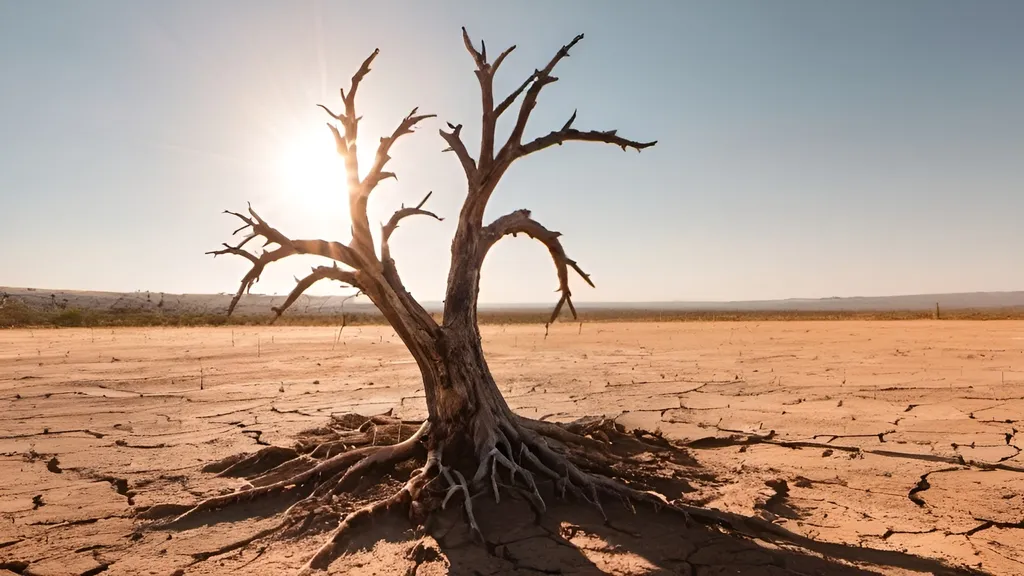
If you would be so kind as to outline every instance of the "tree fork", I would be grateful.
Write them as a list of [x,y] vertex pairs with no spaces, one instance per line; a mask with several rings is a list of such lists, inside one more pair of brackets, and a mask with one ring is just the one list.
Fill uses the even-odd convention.
[[[570,268],[593,287],[590,277],[566,253],[558,233],[543,226],[526,210],[517,210],[484,226],[482,219],[487,202],[514,161],[552,146],[574,141],[603,143],[640,151],[657,143],[624,139],[614,130],[575,130],[576,111],[561,128],[525,143],[522,138],[543,87],[558,80],[551,73],[583,36],[576,36],[508,95],[495,102],[493,77],[516,46],[504,50],[492,64],[482,41],[479,51],[463,28],[463,41],[473,61],[481,93],[481,138],[478,158],[473,158],[462,139],[462,124],[450,124],[439,133],[459,160],[468,188],[453,241],[442,323],[436,322],[405,288],[390,249],[392,237],[402,219],[417,215],[442,219],[424,207],[430,194],[414,207],[401,207],[382,228],[379,247],[374,246],[366,210],[369,197],[381,183],[397,176],[385,169],[397,142],[430,116],[413,107],[390,136],[381,137],[373,163],[365,177],[359,179],[357,92],[379,51],[366,58],[341,94],[343,112],[320,105],[337,124],[328,124],[346,166],[352,237],[350,243],[291,239],[249,208],[248,215],[229,211],[242,221],[243,240],[211,253],[239,255],[252,263],[229,307],[229,314],[270,264],[294,254],[316,255],[333,262],[314,268],[273,312],[279,317],[310,287],[321,280],[339,281],[369,298],[396,331],[420,369],[427,405],[427,420],[418,426],[387,417],[372,417],[356,427],[337,425],[324,441],[291,449],[272,447],[223,467],[222,475],[252,469],[247,485],[237,492],[208,499],[180,512],[169,523],[180,524],[204,512],[272,494],[309,492],[288,509],[279,528],[310,525],[315,514],[340,493],[350,494],[361,479],[412,460],[420,466],[391,497],[356,507],[344,515],[324,546],[308,561],[304,573],[325,568],[337,554],[348,534],[361,520],[395,507],[405,507],[417,522],[436,509],[461,501],[473,534],[482,537],[471,507],[473,496],[487,490],[499,502],[502,490],[520,489],[539,512],[547,508],[537,484],[551,481],[561,496],[574,495],[601,509],[600,494],[672,507],[663,497],[628,486],[608,477],[625,459],[608,449],[613,438],[622,443],[627,436],[608,421],[587,429],[516,417],[499,390],[485,360],[477,319],[480,272],[489,249],[502,238],[523,233],[545,244],[555,266],[560,296],[548,323],[555,322],[565,306],[576,319],[569,283]],[[520,101],[514,126],[503,143],[496,139],[498,119]],[[245,247],[259,237],[271,248],[258,255]],[[380,431],[394,441],[383,445],[377,441]],[[646,450],[666,449],[657,443],[646,443]],[[286,459],[266,470],[266,461],[275,462]]]

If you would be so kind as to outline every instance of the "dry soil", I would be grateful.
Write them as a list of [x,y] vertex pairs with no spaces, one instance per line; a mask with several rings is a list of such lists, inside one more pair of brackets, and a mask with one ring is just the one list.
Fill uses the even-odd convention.
[[[625,426],[656,430],[685,445],[699,464],[685,490],[669,495],[690,503],[767,519],[808,538],[804,547],[742,538],[684,522],[670,514],[612,506],[608,523],[592,512],[556,502],[540,520],[524,505],[489,514],[485,498],[478,512],[492,545],[481,547],[411,533],[401,518],[383,520],[330,569],[337,574],[546,573],[813,574],[936,573],[948,566],[994,574],[1024,574],[1024,458],[1019,447],[1024,416],[1024,322],[834,322],[558,324],[546,338],[543,326],[490,326],[482,328],[490,367],[512,407],[525,416],[561,421],[596,415],[614,416]],[[338,413],[378,414],[389,410],[406,419],[423,418],[426,409],[415,366],[390,328],[315,328],[0,330],[0,574],[281,574],[297,568],[323,537],[261,542],[206,559],[204,553],[259,530],[269,519],[232,512],[177,532],[141,530],[132,510],[164,502],[187,503],[241,484],[200,471],[204,463],[269,444],[289,445],[296,435]]]

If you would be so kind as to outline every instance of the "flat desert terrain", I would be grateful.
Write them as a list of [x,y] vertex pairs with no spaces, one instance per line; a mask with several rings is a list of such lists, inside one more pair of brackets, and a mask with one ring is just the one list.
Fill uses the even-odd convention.
[[[897,322],[830,322],[557,324],[546,338],[543,325],[483,326],[489,365],[512,408],[524,416],[562,421],[605,414],[627,427],[656,431],[683,447],[696,460],[684,489],[667,495],[680,501],[767,520],[802,537],[794,543],[737,536],[671,514],[607,503],[609,520],[553,500],[542,519],[525,506],[489,515],[486,496],[475,504],[489,546],[459,544],[456,527],[435,538],[374,524],[365,541],[330,566],[336,574],[900,574],[959,573],[1024,574],[1024,418],[1024,321],[923,321]],[[132,512],[162,503],[188,503],[241,486],[241,481],[201,471],[205,463],[270,445],[290,446],[300,432],[326,424],[333,413],[392,414],[411,421],[426,415],[417,369],[391,328],[349,326],[340,334],[333,328],[72,329],[0,331],[0,574],[288,574],[300,566],[325,536],[259,541],[217,554],[225,544],[261,530],[270,520],[266,514],[212,513],[204,521],[175,530],[149,530]]]

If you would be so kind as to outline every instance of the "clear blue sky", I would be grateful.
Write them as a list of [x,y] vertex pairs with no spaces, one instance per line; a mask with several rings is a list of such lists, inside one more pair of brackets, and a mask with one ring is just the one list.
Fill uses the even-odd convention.
[[[495,54],[512,42],[520,46],[502,68],[497,90],[508,91],[579,31],[587,34],[544,91],[527,135],[555,129],[578,107],[577,127],[609,129],[660,144],[641,154],[585,143],[556,148],[515,165],[491,201],[489,217],[526,206],[548,227],[562,231],[567,249],[596,280],[597,290],[575,282],[578,301],[717,300],[1024,289],[1024,2],[928,0],[683,1],[348,2],[334,1],[0,1],[0,285],[179,292],[233,292],[247,264],[238,258],[203,255],[227,239],[236,223],[219,211],[244,208],[246,201],[292,237],[348,237],[342,175],[331,164],[331,140],[317,103],[338,104],[338,91],[374,47],[382,51],[359,93],[364,154],[415,105],[440,117],[395,147],[393,166],[401,179],[379,188],[371,203],[371,223],[434,190],[429,206],[449,218],[443,223],[423,220],[402,225],[392,244],[405,284],[422,300],[442,297],[451,237],[465,186],[455,157],[441,153],[440,121],[461,122],[475,147],[480,95],[458,31],[463,24]],[[554,302],[557,283],[544,247],[522,237],[500,243],[484,268],[483,299],[492,302]],[[268,269],[255,291],[285,293],[309,261]]]

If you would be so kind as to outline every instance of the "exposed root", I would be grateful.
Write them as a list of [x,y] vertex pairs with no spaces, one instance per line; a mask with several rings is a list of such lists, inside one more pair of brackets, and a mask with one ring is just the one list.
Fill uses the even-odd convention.
[[[453,469],[446,466],[441,466],[441,471],[449,485],[448,491],[441,505],[442,509],[445,508],[450,498],[456,493],[460,491],[464,494],[464,504],[468,522],[472,533],[481,542],[485,541],[474,516],[472,506],[472,497],[470,493],[468,484],[462,474],[457,469]],[[452,473],[454,473],[458,480],[453,480]]]
[[[328,482],[319,485],[313,494],[292,506],[289,511],[301,509],[303,505],[312,502],[311,498],[325,496],[323,486],[331,488],[326,494],[331,494],[376,466],[383,464],[392,464],[411,459],[421,450],[420,440],[429,432],[429,423],[424,422],[410,437],[395,444],[382,446],[362,446],[319,461],[308,455],[299,455],[248,481],[242,490],[233,493],[212,497],[202,501],[169,521],[165,525],[179,524],[204,512],[252,501],[261,497],[303,486],[308,483],[328,478]],[[263,452],[227,467],[220,475],[244,465],[252,466],[263,456]],[[374,426],[372,438],[376,439],[376,430]],[[310,452],[316,452],[319,444]]]
[[360,508],[346,515],[324,545],[317,551],[298,574],[304,576],[318,570],[324,570],[336,556],[339,545],[343,543],[353,527],[379,513],[384,512],[398,505],[406,505],[416,499],[429,481],[434,468],[440,467],[439,454],[432,451],[427,458],[426,464],[415,472],[412,476],[398,492],[391,496]]
[[[473,434],[449,438],[432,438],[430,423],[405,423],[389,416],[363,417],[350,415],[334,418],[329,426],[308,432],[294,448],[269,447],[248,457],[231,459],[204,469],[222,476],[247,476],[246,484],[235,492],[205,499],[167,521],[154,523],[158,527],[181,527],[184,522],[211,511],[256,500],[273,494],[290,493],[300,497],[281,514],[282,520],[270,528],[211,552],[196,555],[196,562],[246,546],[259,539],[286,533],[300,535],[330,518],[338,518],[338,525],[299,573],[306,574],[325,569],[347,547],[353,530],[378,515],[397,508],[405,509],[413,523],[423,523],[431,512],[461,501],[470,534],[481,543],[486,540],[474,512],[473,499],[488,494],[500,503],[503,489],[524,495],[539,514],[548,510],[537,478],[552,482],[557,496],[579,498],[605,515],[601,495],[615,497],[628,509],[642,503],[694,516],[694,509],[675,504],[646,484],[693,464],[685,452],[655,434],[628,433],[610,419],[562,424],[524,419],[508,414],[491,415],[476,423]],[[392,495],[359,494],[383,474],[395,480],[395,468],[406,461],[424,461]],[[701,520],[735,524],[735,519],[715,516]],[[467,481],[467,471],[476,470]]]

